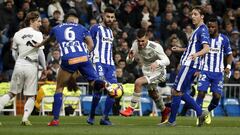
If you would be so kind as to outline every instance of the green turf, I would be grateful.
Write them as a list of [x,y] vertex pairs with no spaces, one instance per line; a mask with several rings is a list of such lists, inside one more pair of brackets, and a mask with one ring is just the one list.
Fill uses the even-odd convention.
[[58,127],[48,127],[47,124],[52,117],[34,116],[30,117],[33,126],[28,127],[20,126],[21,117],[4,116],[0,115],[0,121],[2,122],[2,126],[0,126],[0,135],[73,135],[77,134],[82,135],[140,135],[240,135],[240,117],[215,117],[210,125],[205,125],[202,127],[195,127],[195,118],[191,117],[178,117],[176,127],[158,127],[157,124],[159,121],[159,117],[132,117],[128,118],[122,117],[111,117],[112,122],[116,125],[112,126],[103,126],[99,125],[99,121],[100,117],[97,117],[94,125],[93,126],[86,124],[86,117],[60,117],[61,123]]

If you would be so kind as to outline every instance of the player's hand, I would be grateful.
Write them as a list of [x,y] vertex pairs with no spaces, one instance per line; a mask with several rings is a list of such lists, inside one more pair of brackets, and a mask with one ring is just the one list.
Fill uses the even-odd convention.
[[159,65],[158,66],[157,62],[152,62],[154,63],[151,63],[150,67],[152,72],[156,70]]
[[230,72],[231,69],[227,68],[225,68],[224,71],[226,77],[229,78],[230,78],[231,75]]
[[194,60],[198,57],[196,53],[192,54],[187,58],[189,59]]
[[229,68],[225,68],[224,72],[225,72],[226,75],[230,74],[230,69]]
[[175,46],[170,49],[174,52],[179,52],[180,50],[180,48],[176,46]]
[[197,77],[200,75],[200,72],[198,71],[194,73],[194,76]]
[[134,54],[133,50],[130,50],[129,55],[128,53],[128,57],[131,61],[133,59],[135,54]]
[[40,80],[47,80],[48,71],[47,70],[43,70],[41,75]]

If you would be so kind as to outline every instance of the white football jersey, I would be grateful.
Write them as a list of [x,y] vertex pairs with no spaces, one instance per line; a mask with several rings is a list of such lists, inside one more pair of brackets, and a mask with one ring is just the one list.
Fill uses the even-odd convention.
[[143,49],[139,50],[138,47],[138,46],[136,39],[133,43],[131,50],[133,50],[135,57],[139,58],[143,65],[143,70],[151,71],[150,66],[150,64],[156,61],[157,60],[161,60],[163,64],[158,68],[165,68],[169,63],[169,59],[165,53],[161,45],[157,43],[152,41],[148,41],[147,46]]
[[17,59],[16,64],[20,64],[29,63],[24,59],[27,57],[31,59],[32,60],[37,61],[38,59],[38,48],[33,47],[29,44],[40,43],[43,41],[43,36],[41,32],[35,30],[31,27],[26,27],[28,28],[24,28],[15,33],[14,37],[13,38],[13,44],[12,49],[16,50],[18,52],[18,56]]

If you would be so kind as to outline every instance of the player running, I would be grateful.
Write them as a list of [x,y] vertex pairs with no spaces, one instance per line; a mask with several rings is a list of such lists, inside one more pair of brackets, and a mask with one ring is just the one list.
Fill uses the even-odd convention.
[[135,41],[134,42],[127,58],[127,62],[133,62],[134,58],[140,58],[140,60],[143,64],[142,68],[144,76],[143,76],[139,78],[135,81],[134,91],[130,106],[125,110],[120,111],[120,114],[124,116],[131,116],[137,103],[139,102],[141,94],[142,86],[146,85],[149,92],[150,97],[153,99],[157,106],[162,112],[162,118],[161,122],[163,122],[167,121],[169,112],[170,112],[170,108],[166,107],[165,106],[162,98],[159,94],[157,90],[158,83],[160,82],[164,82],[166,78],[166,71],[165,67],[170,64],[169,58],[166,55],[161,45],[155,42],[151,41],[148,40],[147,34],[146,30],[142,29],[140,29],[137,33],[137,40]]

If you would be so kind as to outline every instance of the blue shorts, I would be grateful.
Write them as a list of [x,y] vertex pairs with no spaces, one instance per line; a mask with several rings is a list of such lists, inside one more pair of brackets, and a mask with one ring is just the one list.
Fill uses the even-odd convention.
[[88,81],[91,81],[99,79],[99,77],[90,60],[87,61],[74,64],[69,64],[69,61],[67,60],[62,60],[61,65],[61,67],[62,69],[71,73],[73,73],[78,70]]
[[222,94],[223,84],[223,73],[221,72],[213,72],[205,71],[201,71],[199,80],[198,81],[198,89],[199,91],[203,91],[207,92],[209,85],[210,87],[210,91],[213,92],[217,93]]
[[95,63],[96,68],[95,66],[97,72],[101,79],[105,80],[111,83],[117,83],[116,75],[116,71],[115,66],[106,64],[103,64],[99,62]]
[[177,76],[174,83],[172,88],[178,91],[180,91],[184,93],[189,92],[191,88],[191,84],[192,84],[195,78],[194,74],[198,71],[197,69],[187,66],[181,66],[181,67]]

